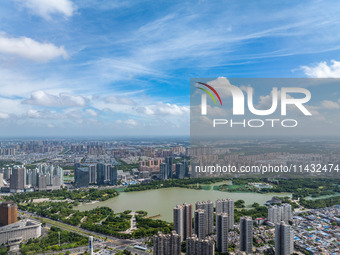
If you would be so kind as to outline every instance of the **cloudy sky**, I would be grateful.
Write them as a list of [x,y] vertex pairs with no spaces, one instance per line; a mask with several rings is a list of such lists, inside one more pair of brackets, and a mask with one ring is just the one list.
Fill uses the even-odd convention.
[[[0,17],[0,136],[120,135],[189,135],[189,105],[190,77],[340,77],[340,1],[287,1],[283,4],[275,1],[181,1],[52,0],[10,0],[1,2]],[[334,95],[329,102],[323,102],[325,106],[336,110],[340,110],[340,100]]]

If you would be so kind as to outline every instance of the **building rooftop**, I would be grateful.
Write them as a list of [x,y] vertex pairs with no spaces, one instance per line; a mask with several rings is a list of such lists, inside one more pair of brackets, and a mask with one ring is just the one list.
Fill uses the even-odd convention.
[[29,220],[25,219],[27,220],[22,220],[15,223],[4,226],[5,227],[0,227],[0,233],[3,232],[5,232],[17,229],[26,227],[37,226],[41,225],[41,223],[37,221]]

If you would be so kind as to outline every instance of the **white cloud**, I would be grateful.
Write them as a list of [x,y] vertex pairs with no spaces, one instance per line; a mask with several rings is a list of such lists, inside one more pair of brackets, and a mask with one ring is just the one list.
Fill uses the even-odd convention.
[[77,106],[85,106],[87,103],[87,99],[82,96],[68,94],[66,93],[60,93],[59,96],[52,95],[47,93],[43,91],[34,91],[36,92],[32,92],[30,99],[24,100],[23,103],[26,104],[37,105],[55,107]]
[[124,124],[130,126],[136,126],[138,124],[135,120],[131,119],[128,119],[124,121],[122,120],[116,120],[116,123],[121,125]]
[[182,115],[186,113],[189,113],[189,107],[187,106],[179,106],[175,104],[165,103],[160,102],[155,105],[143,106],[137,108],[136,110],[139,114],[140,113],[147,115]]
[[7,113],[0,112],[0,119],[7,119],[11,116]]
[[15,0],[31,11],[31,12],[48,20],[51,19],[51,15],[54,14],[61,14],[67,17],[68,17],[72,16],[76,9],[76,7],[71,0]]
[[326,61],[321,62],[316,65],[312,66],[302,66],[300,67],[308,77],[315,78],[340,78],[340,62],[335,60],[331,60],[331,63],[329,64],[328,65]]
[[132,119],[129,119],[124,122],[124,123],[128,125],[135,126],[137,125],[137,122],[136,121]]
[[19,115],[16,117],[22,118],[29,117],[27,118],[40,119],[60,119],[65,118],[65,115],[61,113],[58,113],[54,111],[41,110],[29,109],[26,114],[20,115]]
[[105,98],[105,102],[114,104],[129,105],[133,105],[135,104],[134,100],[130,99],[126,97],[119,97],[113,96],[109,96]]
[[325,100],[321,102],[321,107],[327,109],[340,109],[340,107],[339,103],[333,101],[327,100]]
[[89,114],[89,115],[94,117],[98,116],[98,112],[92,109],[86,109],[85,112]]
[[25,37],[13,38],[7,36],[3,34],[0,34],[0,53],[15,55],[24,58],[40,62],[47,62],[55,58],[59,57],[63,57],[64,59],[68,57],[67,53],[63,46],[58,47],[51,43],[41,43],[34,40],[30,38]]

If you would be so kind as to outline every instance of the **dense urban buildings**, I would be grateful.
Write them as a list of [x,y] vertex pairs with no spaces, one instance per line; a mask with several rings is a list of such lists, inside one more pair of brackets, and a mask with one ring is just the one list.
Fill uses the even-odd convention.
[[[241,217],[239,221],[235,214],[244,214],[244,211],[234,207],[234,200],[225,198],[214,201],[216,208],[214,212],[213,202],[198,202],[194,205],[182,204],[175,207],[170,206],[169,211],[173,210],[173,229],[176,233],[170,234],[172,229],[164,228],[164,234],[160,234],[159,240],[162,240],[153,252],[161,254],[168,251],[175,253],[179,252],[178,244],[185,240],[187,253],[198,254],[211,251],[211,240],[215,241],[215,248],[216,252],[235,254],[274,254],[276,245],[281,245],[281,251],[284,244],[291,240],[290,247],[296,253],[339,254],[339,207],[334,207],[306,210],[302,203],[308,203],[308,198],[300,200],[272,197],[265,205],[254,203],[251,210],[255,212],[258,208],[260,216],[253,217],[254,225],[252,219]],[[181,186],[189,182],[190,188],[205,188],[199,180],[191,180],[186,177],[195,177],[190,160],[187,156],[190,155],[190,151],[183,147],[137,144],[139,145],[108,143],[86,142],[82,145],[71,145],[66,142],[58,151],[54,150],[51,154],[32,154],[28,156],[19,148],[15,148],[15,155],[2,155],[2,157],[9,157],[19,159],[14,163],[4,163],[0,169],[0,184],[4,201],[10,190],[12,184],[12,192],[50,191],[61,187],[81,193],[86,192],[90,188],[99,191],[106,189],[103,185],[119,185],[119,189],[137,189],[149,188],[177,184]],[[236,179],[232,181],[225,181],[216,188],[226,191],[237,186],[253,190],[281,188],[281,183],[290,181],[282,178],[272,178],[267,180],[253,181],[239,185]],[[269,153],[267,155],[245,156],[235,155],[226,157],[232,161],[235,156],[244,159],[248,164],[252,160],[271,160],[283,154]],[[132,228],[123,234],[131,233],[142,234],[136,221],[138,217],[134,215],[131,219]],[[151,253],[153,248],[147,243],[148,237],[141,237],[137,242]],[[40,147],[45,145],[22,146],[28,151],[40,151]],[[56,203],[43,198],[33,202],[36,207],[40,203]],[[279,223],[281,232],[275,235],[275,223]],[[290,233],[285,230],[285,226],[294,230],[289,238],[284,236]],[[20,242],[21,238],[14,237],[11,242]],[[178,242],[171,241],[171,236],[176,236]],[[235,202],[236,206],[243,206],[240,200]],[[251,206],[245,198],[246,207]],[[13,225],[9,219],[6,224]],[[164,217],[155,214],[155,218]],[[227,193],[220,193],[222,198]],[[215,160],[214,156],[210,154],[211,159]],[[268,217],[264,216],[268,209]],[[154,219],[149,217],[150,223]],[[26,194],[17,194],[18,197]],[[279,247],[276,252],[281,252]],[[185,249],[184,243],[181,248]],[[296,208],[294,213],[292,207]],[[172,168],[170,173],[170,163]]]
[[253,245],[253,222],[251,217],[246,217],[248,216],[244,217],[241,217],[240,220],[240,251],[243,251],[248,253],[252,253]]
[[17,209],[18,209],[17,205],[13,202],[12,201],[8,201],[0,204],[0,226],[3,226],[11,224],[17,222]]

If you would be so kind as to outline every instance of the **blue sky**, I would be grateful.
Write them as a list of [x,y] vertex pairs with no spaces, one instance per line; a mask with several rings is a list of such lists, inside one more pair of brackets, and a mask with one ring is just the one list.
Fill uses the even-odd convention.
[[[261,1],[163,1],[27,0],[12,0],[3,2],[0,11],[0,128],[2,136],[77,135],[187,135],[189,131],[189,105],[190,77],[340,77],[340,16],[340,2],[332,1]],[[333,109],[340,109],[340,103],[336,97],[326,104]],[[266,96],[268,91],[259,91],[260,95]]]

